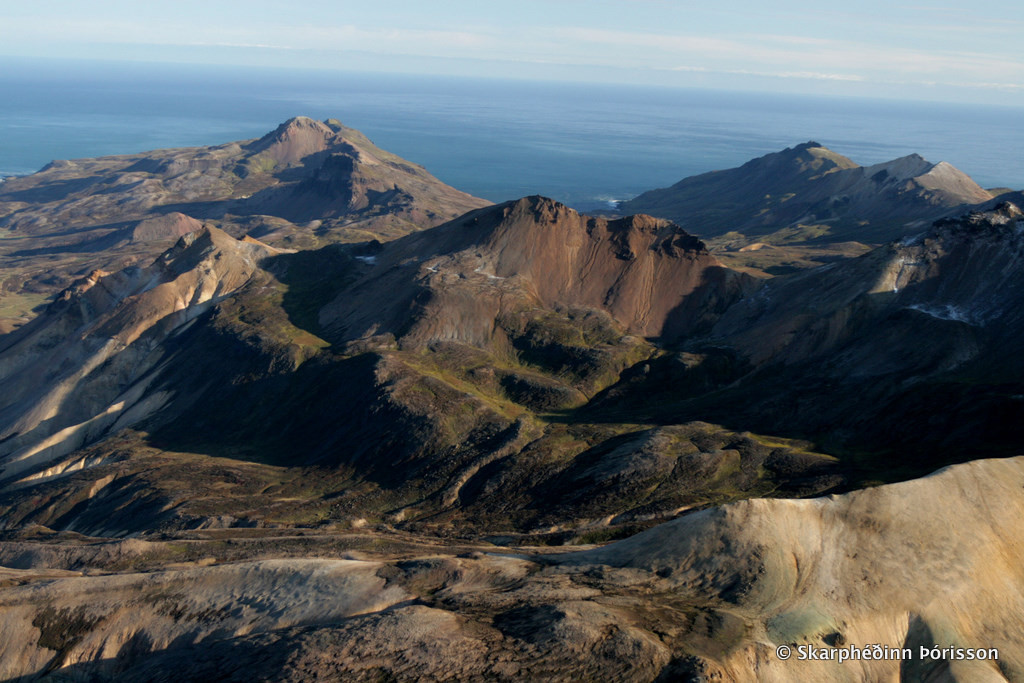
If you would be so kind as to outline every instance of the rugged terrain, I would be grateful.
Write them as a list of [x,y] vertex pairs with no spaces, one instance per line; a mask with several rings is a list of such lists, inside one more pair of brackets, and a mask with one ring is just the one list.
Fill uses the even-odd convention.
[[[9,680],[30,672],[50,672],[63,680],[314,680],[325,677],[349,680],[728,680],[732,681],[857,680],[1018,681],[1024,679],[1021,587],[1024,461],[1014,458],[963,464],[919,480],[810,500],[749,500],[691,514],[605,547],[563,554],[523,548],[513,554],[482,545],[427,546],[393,534],[328,534],[257,539],[198,533],[191,540],[98,542],[80,538],[5,544],[0,550],[5,587],[0,592],[0,674]],[[912,652],[912,658],[837,662],[827,653],[874,644]],[[997,649],[999,660],[933,660],[920,658],[920,647]],[[813,647],[819,660],[778,659],[776,647]]]
[[[230,525],[401,521],[407,527],[553,534],[558,538],[656,520],[694,504],[774,491],[807,492],[829,488],[841,481],[833,460],[798,442],[742,434],[695,420],[669,424],[587,417],[587,403],[651,362],[674,365],[682,378],[697,358],[666,350],[711,326],[758,283],[719,265],[701,243],[667,222],[640,216],[617,220],[590,219],[550,200],[532,197],[473,212],[440,227],[388,242],[286,254],[252,241],[239,241],[212,227],[190,234],[149,267],[86,279],[65,292],[45,313],[2,340],[0,372],[9,391],[0,412],[0,479],[8,491],[5,525],[36,524],[106,535],[191,528],[215,517]],[[222,488],[224,457],[241,487]]]
[[210,147],[160,150],[120,156],[52,162],[35,175],[9,179],[0,185],[0,255],[5,261],[0,283],[0,332],[31,318],[30,310],[74,279],[98,268],[111,271],[133,264],[145,264],[185,234],[209,222],[238,237],[247,234],[278,246],[306,248],[334,242],[391,238],[443,222],[488,203],[447,186],[420,167],[374,146],[364,135],[333,120],[322,122],[297,116],[262,138]]
[[[700,239],[670,220],[643,215],[592,218],[541,196],[474,208],[443,223],[369,186],[378,165],[393,179],[403,163],[381,151],[338,152],[363,138],[338,124],[296,119],[232,157],[231,182],[267,182],[247,199],[204,198],[154,204],[131,229],[147,246],[126,269],[91,268],[0,342],[0,675],[5,679],[349,679],[880,680],[1022,680],[1020,571],[1023,464],[1018,456],[1024,418],[1022,271],[1024,219],[1016,204],[988,200],[969,213],[902,227],[899,239],[819,267],[763,280],[729,267]],[[24,240],[55,238],[43,215],[72,224],[81,206],[103,206],[95,187],[70,200],[45,196],[6,215]],[[915,661],[781,661],[778,644],[829,649],[874,643],[914,649]],[[813,144],[797,148],[808,188],[819,176],[864,170]],[[999,662],[925,662],[915,656],[919,646],[999,648]],[[850,206],[842,220],[891,220],[895,196]],[[350,164],[345,181],[311,190],[333,164]],[[227,174],[227,161],[191,177],[204,184]],[[275,211],[281,222],[249,221],[245,208]],[[886,167],[893,176],[920,171],[914,159]],[[82,264],[125,257],[118,243]],[[69,241],[88,231],[106,207],[66,234]],[[451,197],[431,181],[421,197]],[[194,150],[167,158],[198,159]]]
[[621,204],[621,211],[640,212],[671,219],[718,249],[730,266],[777,274],[864,253],[869,245],[885,243],[919,231],[938,218],[963,212],[966,207],[988,201],[994,196],[948,162],[931,163],[916,154],[865,167],[812,141],[752,160],[739,167],[686,178],[668,188],[652,190]]
[[729,309],[695,348],[720,366],[732,368],[734,383],[695,398],[649,378],[613,388],[603,400],[621,415],[632,404],[648,420],[673,421],[692,416],[730,426],[806,439],[862,469],[865,483],[876,479],[879,472],[919,475],[938,464],[954,462],[965,454],[1016,455],[1024,421],[1020,357],[1021,319],[1018,283],[1024,246],[1021,212],[1014,204],[1004,203],[991,210],[939,221],[929,229],[856,258],[766,281],[755,293]]

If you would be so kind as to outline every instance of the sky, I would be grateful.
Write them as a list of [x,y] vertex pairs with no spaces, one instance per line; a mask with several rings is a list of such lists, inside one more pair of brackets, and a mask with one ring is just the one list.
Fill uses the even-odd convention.
[[170,4],[131,0],[36,0],[32,3],[0,1],[0,56],[291,67],[693,87],[1024,105],[1024,20],[1018,0],[886,0],[817,0],[722,0],[718,3],[659,0],[521,0],[514,2],[379,0],[366,1],[178,0]]

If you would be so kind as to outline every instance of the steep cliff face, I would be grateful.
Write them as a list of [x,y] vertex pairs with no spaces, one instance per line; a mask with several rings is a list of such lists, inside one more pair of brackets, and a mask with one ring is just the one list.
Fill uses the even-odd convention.
[[669,218],[703,239],[733,231],[749,237],[770,235],[784,229],[799,229],[799,234],[789,236],[787,241],[839,242],[849,240],[878,243],[902,237],[946,213],[989,200],[992,196],[959,170],[945,162],[934,164],[915,154],[864,168],[814,142],[810,142],[756,159],[737,168],[689,177],[668,188],[649,191],[621,205],[624,211],[648,213]]
[[629,333],[672,342],[707,325],[754,284],[750,279],[722,267],[701,242],[669,222],[639,215],[612,221],[584,216],[551,200],[533,197],[468,214],[423,236],[415,235],[387,245],[378,253],[363,259],[371,262],[367,274],[349,288],[321,313],[321,323],[347,342],[370,335],[390,334],[405,346],[421,346],[438,341],[459,341],[483,346],[493,343],[502,319],[530,307],[550,309],[581,307],[605,311]]

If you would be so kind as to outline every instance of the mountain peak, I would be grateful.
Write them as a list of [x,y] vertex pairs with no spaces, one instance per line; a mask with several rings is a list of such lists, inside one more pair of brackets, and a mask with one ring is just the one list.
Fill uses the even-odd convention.
[[293,133],[297,131],[307,130],[311,129],[320,132],[332,132],[332,129],[324,123],[310,117],[304,116],[295,116],[282,123],[273,133],[280,134]]
[[883,179],[900,181],[907,180],[926,174],[937,165],[931,163],[917,153],[913,153],[887,162],[869,166],[864,169],[866,175],[873,178],[877,176]]
[[286,165],[295,163],[307,156],[326,150],[337,134],[331,127],[317,120],[303,116],[298,116],[285,121],[274,130],[258,140],[253,145],[253,151],[266,154],[279,164]]
[[767,154],[749,161],[739,168],[756,171],[767,174],[769,183],[778,183],[784,178],[822,175],[836,170],[857,167],[856,163],[842,155],[832,151],[818,142],[812,140],[781,151]]
[[753,159],[738,167],[685,178],[669,188],[649,191],[620,205],[622,212],[646,213],[670,219],[706,238],[734,232],[750,237],[812,225],[820,226],[829,242],[858,241],[887,241],[905,236],[907,223],[919,221],[922,226],[945,214],[954,207],[985,202],[993,197],[965,174],[945,162],[933,164],[916,152],[890,161],[864,167],[813,140]]
[[576,211],[556,200],[540,195],[533,195],[508,202],[504,212],[506,216],[519,216],[530,215],[539,220],[551,220],[566,214],[576,214]]

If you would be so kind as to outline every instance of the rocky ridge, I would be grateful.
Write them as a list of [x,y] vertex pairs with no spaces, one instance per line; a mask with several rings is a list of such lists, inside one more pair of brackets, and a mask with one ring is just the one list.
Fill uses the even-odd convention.
[[[83,544],[79,556],[43,564],[30,553],[4,556],[6,586],[0,596],[6,638],[0,640],[0,671],[7,677],[48,672],[108,681],[115,678],[252,680],[254,674],[276,680],[332,676],[350,679],[572,680],[605,677],[628,681],[675,679],[753,681],[884,679],[976,681],[1024,679],[1020,585],[1021,549],[1015,531],[1023,521],[1024,462],[1014,459],[969,462],[914,481],[811,500],[749,500],[684,516],[628,539],[599,548],[566,553],[436,552],[425,555],[347,550],[338,557],[247,560],[221,563],[216,554],[224,543],[192,541],[193,552],[214,554],[159,571],[106,573],[93,548]],[[838,662],[838,650],[873,644],[913,656]],[[160,562],[172,546],[136,541],[113,556]],[[985,660],[923,659],[920,648],[984,649]],[[812,648],[818,658],[797,657],[798,648]],[[775,655],[780,646],[793,648],[788,661]]]
[[4,427],[0,435],[1,477],[8,478],[49,462],[94,441],[101,434],[127,426],[159,411],[168,398],[159,392],[147,392],[147,375],[155,368],[160,356],[156,348],[217,304],[247,284],[259,273],[259,261],[280,251],[253,240],[236,240],[216,228],[209,227],[184,235],[175,246],[147,268],[132,267],[113,274],[96,271],[63,292],[45,314],[0,341],[0,378],[5,388],[0,410]]
[[668,188],[650,191],[622,204],[621,210],[667,217],[704,239],[738,233],[751,242],[767,240],[781,244],[806,242],[831,243],[853,240],[870,243],[886,242],[920,230],[934,219],[992,199],[992,195],[946,161],[934,164],[914,154],[887,162],[864,167],[812,141],[752,160],[739,167],[686,178]]
[[53,162],[37,173],[7,180],[0,187],[0,252],[6,263],[0,295],[0,323],[9,328],[31,318],[30,308],[95,268],[116,271],[127,265],[144,265],[184,234],[208,222],[236,237],[247,235],[284,248],[306,248],[334,242],[388,239],[443,222],[489,203],[445,185],[421,167],[374,146],[364,135],[333,120],[323,122],[297,116],[259,139],[207,147],[160,150],[139,154]]
[[[5,677],[295,679],[329,676],[351,679],[740,680],[1021,680],[1018,589],[1021,459],[973,460],[1015,454],[1022,436],[1020,264],[1023,217],[1016,205],[992,203],[845,261],[761,282],[724,266],[701,240],[669,221],[641,214],[619,219],[590,218],[540,196],[471,211],[435,228],[398,237],[295,251],[222,232],[224,204],[204,201],[206,226],[174,210],[134,225],[130,239],[153,250],[163,234],[179,241],[145,266],[89,273],[61,293],[35,320],[0,338],[0,629],[0,669]],[[401,212],[402,195],[345,180],[340,191],[319,192],[335,178],[370,178],[365,150],[329,155],[336,126],[298,119],[247,145],[242,179],[283,168],[277,183],[251,198],[301,211],[303,196],[325,213],[363,206]],[[997,647],[999,661],[780,660],[777,647],[813,647],[820,653],[873,642],[891,647]],[[950,169],[911,157],[871,170],[871,183],[956,186]],[[867,171],[811,143],[794,154],[803,183]],[[781,165],[764,178],[785,181],[793,150],[748,167]],[[205,172],[194,156],[172,172]],[[968,460],[931,476],[882,486]],[[566,546],[616,541],[577,552]]]

